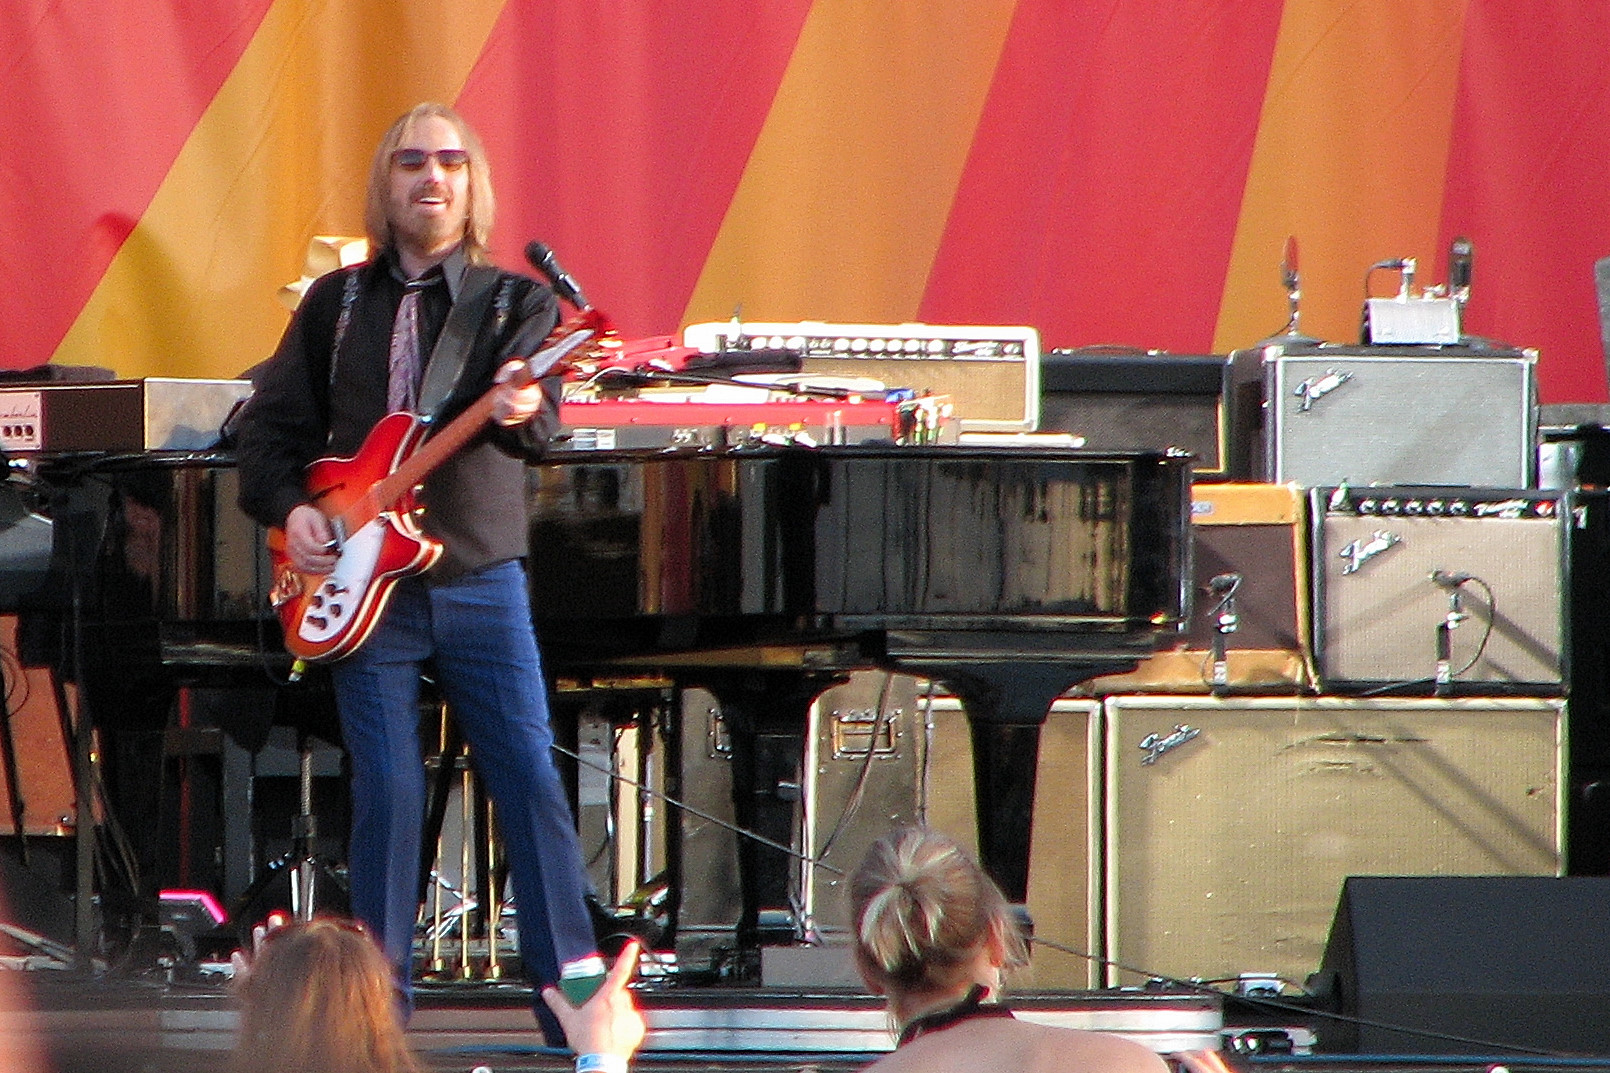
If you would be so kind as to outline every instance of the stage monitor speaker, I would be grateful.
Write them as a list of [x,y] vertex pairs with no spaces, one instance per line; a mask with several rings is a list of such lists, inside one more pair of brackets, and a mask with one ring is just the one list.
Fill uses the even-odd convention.
[[1228,436],[1229,363],[1226,355],[1188,355],[1095,348],[1053,350],[1043,356],[1041,370],[1040,431],[1065,431],[1083,437],[1087,448],[1098,450],[1162,449],[1176,447],[1195,454],[1194,472],[1198,477],[1223,478],[1230,477]]
[[1151,975],[1231,981],[1246,973],[1272,973],[1298,987],[1318,965],[1342,880],[1358,874],[1553,875],[1560,871],[1565,702],[1538,698],[1456,699],[1112,697],[1106,701],[1106,927],[1110,986],[1140,985]]
[[1563,493],[1471,488],[1373,487],[1313,490],[1316,657],[1325,691],[1346,692],[1400,684],[1428,694],[1442,684],[1448,692],[1561,692],[1567,671],[1564,588],[1571,512]]
[[[1097,677],[1078,687],[1078,693],[1099,696],[1138,692],[1195,693],[1218,692],[1281,694],[1312,692],[1316,681],[1312,657],[1307,510],[1307,496],[1294,485],[1200,483],[1193,486],[1194,595],[1192,616],[1185,636],[1172,647],[1158,651],[1128,674]],[[1225,615],[1223,682],[1214,659],[1214,641]]]
[[1352,484],[1434,485],[1523,488],[1532,486],[1536,461],[1536,352],[1511,350],[1478,352],[1464,347],[1266,348],[1263,356],[1265,415],[1264,479],[1279,483],[1294,481],[1305,486]]
[[1505,1056],[1521,1049],[1553,1055],[1610,1055],[1610,879],[1602,877],[1353,876],[1342,888],[1322,967],[1312,985],[1332,999],[1345,1019],[1318,1021],[1319,1046],[1323,1051],[1386,1054]]
[[[1027,904],[1039,942],[1032,945],[1029,970],[1013,978],[1013,990],[1084,990],[1100,985],[1100,962],[1090,955],[1099,954],[1099,852],[1096,847],[1101,713],[1100,702],[1067,698],[1055,701],[1041,731],[1030,856]],[[971,739],[967,717],[958,699],[944,695],[927,703],[930,749],[923,780],[924,819],[927,825],[945,832],[976,853],[977,833]]]

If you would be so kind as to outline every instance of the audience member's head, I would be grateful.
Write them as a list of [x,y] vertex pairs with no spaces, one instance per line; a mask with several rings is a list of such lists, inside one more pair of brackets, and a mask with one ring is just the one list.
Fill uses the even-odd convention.
[[868,986],[881,993],[941,993],[971,985],[979,955],[987,952],[996,968],[1011,969],[1027,964],[1027,949],[1004,895],[968,853],[946,835],[915,827],[896,830],[876,841],[851,879],[850,892],[856,931],[855,957]]
[[419,1067],[409,1049],[399,1014],[392,967],[371,937],[350,920],[321,917],[310,922],[289,924],[268,931],[237,988],[242,1007],[240,1032],[230,1067],[231,1073],[417,1073]]

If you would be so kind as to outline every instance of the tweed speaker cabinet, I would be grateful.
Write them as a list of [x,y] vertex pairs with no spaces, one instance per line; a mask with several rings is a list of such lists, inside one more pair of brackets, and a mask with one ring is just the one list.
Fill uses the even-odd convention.
[[1473,352],[1465,348],[1378,347],[1267,348],[1263,360],[1265,412],[1264,478],[1279,483],[1293,481],[1306,486],[1350,484],[1429,485],[1525,488],[1533,485],[1536,461],[1536,352],[1528,351]]
[[1298,986],[1319,967],[1342,882],[1351,875],[1557,875],[1560,870],[1565,707],[1562,700],[1541,698],[1425,699],[1116,697],[1106,700],[1106,929],[1109,985],[1138,985],[1150,974],[1218,980],[1249,973],[1274,973]]
[[[1562,493],[1485,489],[1392,488],[1314,489],[1312,497],[1317,664],[1324,690],[1347,692],[1400,683],[1417,692],[1432,692],[1443,677],[1447,692],[1560,692],[1567,677],[1565,589],[1570,510]],[[1451,613],[1466,616],[1446,633],[1447,667],[1442,667],[1443,628]]]
[[[1079,686],[1079,693],[1098,696],[1135,692],[1184,693],[1228,692],[1289,694],[1313,691],[1316,682],[1312,656],[1307,509],[1307,495],[1295,485],[1199,483],[1193,486],[1194,594],[1192,615],[1183,639],[1145,659],[1133,673],[1099,677]],[[1215,666],[1214,644],[1221,617],[1232,616],[1232,632],[1225,632],[1222,683]]]
[[[1096,701],[1062,698],[1054,703],[1041,732],[1031,846],[1027,906],[1035,924],[1035,936],[1082,953],[1095,953],[1098,945],[1099,853],[1096,848],[1101,706]],[[967,719],[957,698],[942,695],[926,702],[931,746],[923,778],[925,821],[976,852],[977,830],[971,745]],[[1039,942],[1032,947],[1029,971],[1013,978],[1013,990],[1080,990],[1099,986],[1099,962]]]

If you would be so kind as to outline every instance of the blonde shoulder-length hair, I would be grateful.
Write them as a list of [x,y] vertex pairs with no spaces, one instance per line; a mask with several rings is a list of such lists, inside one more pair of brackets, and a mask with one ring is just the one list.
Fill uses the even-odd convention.
[[392,226],[388,211],[391,157],[414,124],[430,117],[443,119],[455,128],[469,157],[469,203],[462,249],[469,263],[488,263],[490,234],[495,212],[495,205],[489,161],[479,137],[465,119],[448,105],[424,101],[396,120],[382,138],[372,159],[366,200],[365,221],[371,252],[376,253],[392,245]]

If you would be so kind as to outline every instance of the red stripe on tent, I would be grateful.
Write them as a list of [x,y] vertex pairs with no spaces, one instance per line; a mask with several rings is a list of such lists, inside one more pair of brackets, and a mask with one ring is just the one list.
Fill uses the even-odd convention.
[[1472,0],[1468,14],[1442,224],[1442,247],[1436,279],[1446,279],[1447,244],[1458,234],[1473,239],[1475,250],[1472,294],[1465,329],[1474,334],[1541,349],[1539,376],[1543,402],[1604,401],[1608,393],[1593,277],[1594,260],[1610,255],[1610,38],[1610,6],[1587,2],[1569,4],[1569,18],[1553,0]]
[[[459,102],[480,128],[498,171],[499,219],[495,236],[501,262],[515,266],[528,239],[547,241],[596,305],[610,312],[627,336],[674,333],[772,102],[811,3],[708,4],[691,20],[687,4],[669,0],[607,8],[572,0],[511,0]],[[587,42],[585,50],[560,50],[556,42]]]
[[922,320],[939,323],[1020,323],[1038,326],[1045,345],[1128,344],[1192,352],[1210,347],[1282,7],[1278,0],[1220,0],[1188,7],[1166,1],[1072,5],[1056,0],[1021,0],[922,305]]

